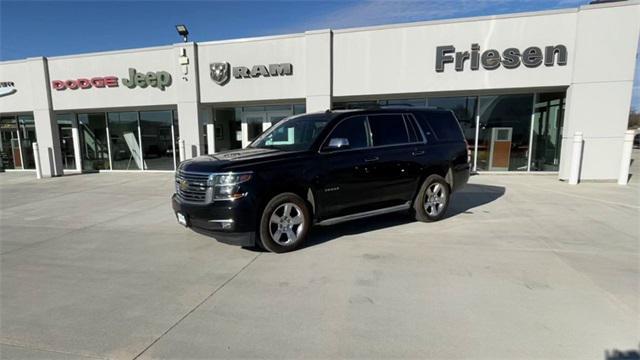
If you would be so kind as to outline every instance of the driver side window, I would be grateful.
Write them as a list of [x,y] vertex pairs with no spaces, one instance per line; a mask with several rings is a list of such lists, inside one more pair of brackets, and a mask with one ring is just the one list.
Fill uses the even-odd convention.
[[338,124],[329,137],[325,147],[327,146],[332,139],[346,139],[349,145],[348,148],[353,149],[365,148],[369,146],[368,141],[369,143],[368,130],[366,124],[366,116],[358,116],[346,119]]

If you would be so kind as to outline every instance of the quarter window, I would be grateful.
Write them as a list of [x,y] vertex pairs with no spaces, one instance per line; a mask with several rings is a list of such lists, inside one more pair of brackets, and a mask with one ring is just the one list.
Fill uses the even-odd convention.
[[409,142],[409,138],[406,126],[402,115],[398,114],[383,114],[379,115],[373,115],[369,116],[369,124],[371,131],[373,146],[381,146],[399,144],[404,144]]

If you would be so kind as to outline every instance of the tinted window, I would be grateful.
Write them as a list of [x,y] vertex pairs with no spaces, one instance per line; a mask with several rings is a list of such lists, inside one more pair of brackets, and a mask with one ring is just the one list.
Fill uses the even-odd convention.
[[423,138],[416,126],[417,126],[412,119],[411,119],[407,117],[405,119],[405,123],[409,132],[409,141],[413,143],[414,142],[422,142]]
[[346,138],[349,142],[349,148],[352,149],[363,148],[368,146],[368,142],[367,129],[365,125],[366,121],[366,117],[362,116],[357,116],[342,121],[338,125],[332,132],[324,146],[327,146],[330,139],[337,138]]
[[460,127],[451,112],[437,111],[432,112],[424,113],[422,112],[416,113],[416,117],[420,125],[423,129],[423,131],[427,132],[429,128],[434,132],[439,141],[463,141],[464,138],[461,131]]
[[369,116],[369,124],[371,131],[373,143],[373,146],[380,146],[398,144],[408,143],[409,141],[407,130],[402,115],[392,114],[384,114],[380,115],[373,115]]

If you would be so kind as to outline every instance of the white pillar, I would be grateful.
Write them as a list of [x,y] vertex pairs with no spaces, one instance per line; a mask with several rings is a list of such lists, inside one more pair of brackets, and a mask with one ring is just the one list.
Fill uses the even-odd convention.
[[215,152],[215,127],[214,123],[209,122],[208,124],[207,122],[207,149],[208,149],[207,153],[210,154],[214,154]]
[[198,90],[197,46],[192,42],[174,44],[175,64],[173,81],[172,86],[175,86],[178,118],[179,138],[184,141],[184,149],[180,146],[181,151],[180,156],[181,160],[189,159],[200,155],[202,151],[202,127],[200,121],[201,113]]
[[629,172],[633,147],[633,142],[635,134],[635,130],[626,130],[624,138],[623,147],[621,159],[620,172],[618,180],[618,185],[627,185],[629,176]]
[[51,86],[49,81],[48,66],[45,58],[40,57],[28,59],[31,90],[33,102],[33,111],[37,141],[40,153],[42,175],[46,177],[59,176],[63,174],[63,166],[58,125],[53,112],[52,108],[50,92]]
[[74,155],[76,166],[76,171],[82,171],[82,156],[81,151],[79,134],[80,132],[79,127],[80,129],[79,123],[77,119],[77,114],[74,113],[72,120],[72,138],[74,151]]
[[39,143],[35,142],[31,144],[33,149],[34,154],[34,158],[36,174],[37,179],[41,179],[42,177],[42,170],[41,166],[39,150],[38,144]]
[[185,152],[185,141],[184,139],[180,139],[179,142],[179,148],[180,162],[184,161],[186,159]]
[[581,164],[582,160],[583,140],[583,136],[582,132],[575,132],[573,139],[572,154],[571,167],[569,179],[569,184],[574,185],[578,184],[580,176]]
[[312,112],[323,111],[331,109],[332,97],[332,31],[328,29],[324,30],[310,31],[305,33],[306,68],[314,70],[306,72],[306,112]]

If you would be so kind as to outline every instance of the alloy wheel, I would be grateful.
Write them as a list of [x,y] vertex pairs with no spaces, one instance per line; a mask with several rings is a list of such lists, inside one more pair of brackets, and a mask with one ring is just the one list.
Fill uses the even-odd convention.
[[295,242],[303,231],[305,227],[305,223],[303,213],[299,206],[293,203],[287,202],[277,207],[271,215],[269,222],[269,232],[273,241],[280,245],[286,246]]
[[424,208],[427,214],[433,217],[438,216],[442,212],[445,207],[447,199],[446,196],[446,190],[442,184],[436,182],[432,184],[428,187],[426,192]]

